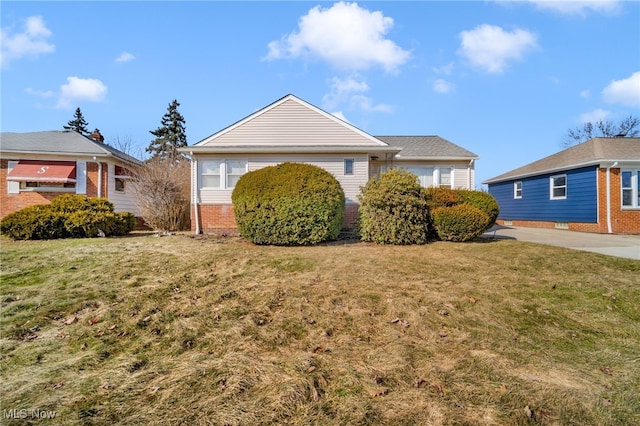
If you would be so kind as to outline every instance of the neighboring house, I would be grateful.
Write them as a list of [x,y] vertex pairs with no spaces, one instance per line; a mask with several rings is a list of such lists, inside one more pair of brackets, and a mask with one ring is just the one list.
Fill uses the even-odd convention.
[[557,228],[598,233],[640,234],[640,138],[619,138],[595,138],[486,181],[489,191],[497,200],[500,208],[499,223],[505,225]]
[[424,186],[440,186],[474,188],[474,162],[478,156],[450,142],[436,136],[414,137],[399,137],[395,136],[375,137],[332,115],[292,95],[288,95],[192,146],[180,149],[192,157],[192,229],[196,232],[219,234],[237,232],[231,198],[235,184],[243,173],[284,162],[301,162],[317,165],[332,173],[341,184],[346,196],[345,226],[352,227],[356,219],[360,189],[371,177],[391,168],[406,168],[417,174]]
[[22,133],[0,132],[0,155],[1,159],[0,184],[0,217],[32,205],[49,203],[53,198],[66,193],[108,198],[113,203],[116,212],[125,211],[132,212],[137,216],[137,210],[127,183],[136,167],[141,165],[140,161],[104,143],[99,131],[93,133],[89,138],[71,130]]

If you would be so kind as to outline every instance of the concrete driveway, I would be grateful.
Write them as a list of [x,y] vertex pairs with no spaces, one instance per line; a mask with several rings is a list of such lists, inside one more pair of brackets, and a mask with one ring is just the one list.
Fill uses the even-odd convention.
[[598,234],[542,228],[508,227],[496,225],[484,234],[484,238],[509,239],[544,244],[592,252],[619,257],[640,260],[640,235],[624,235]]

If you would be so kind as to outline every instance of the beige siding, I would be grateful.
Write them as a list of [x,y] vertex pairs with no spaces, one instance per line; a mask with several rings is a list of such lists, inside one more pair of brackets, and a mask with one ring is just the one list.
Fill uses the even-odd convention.
[[[346,203],[356,203],[360,188],[368,179],[368,160],[366,155],[359,154],[355,155],[346,154],[342,155],[325,154],[316,156],[310,155],[270,155],[264,154],[247,157],[230,155],[223,158],[216,156],[199,157],[198,160],[226,160],[243,159],[248,161],[248,170],[251,171],[288,161],[312,164],[323,168],[333,174],[340,183],[345,193]],[[200,189],[200,203],[205,204],[231,204],[232,190],[222,190]],[[344,175],[344,159],[354,159],[354,175]]]
[[[115,164],[109,162],[108,167],[108,198],[114,205],[114,210],[117,212],[131,212],[138,216],[139,212],[137,206],[135,205],[134,198],[131,188],[128,182],[125,182],[125,192],[119,192],[115,190]],[[124,167],[128,167],[123,165],[122,165]]]
[[365,146],[381,146],[357,131],[340,122],[335,121],[328,117],[293,100],[289,100],[249,120],[208,142],[203,145],[230,146],[324,146],[348,145]]
[[[452,185],[454,188],[465,189],[474,189],[474,173],[473,166],[469,172],[469,165],[468,161],[456,163],[445,161],[395,161],[386,168],[424,167],[431,168],[441,167],[440,168],[452,168]],[[373,168],[372,173],[386,170],[384,164],[381,163],[376,165],[378,166]],[[470,178],[470,173],[471,171],[471,181]]]

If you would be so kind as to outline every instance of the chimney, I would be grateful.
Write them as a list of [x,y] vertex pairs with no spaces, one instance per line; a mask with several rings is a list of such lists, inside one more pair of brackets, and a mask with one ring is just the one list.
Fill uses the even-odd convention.
[[96,128],[93,132],[93,133],[89,135],[89,138],[93,139],[95,141],[100,143],[104,143],[104,138],[102,134],[101,136],[100,130]]

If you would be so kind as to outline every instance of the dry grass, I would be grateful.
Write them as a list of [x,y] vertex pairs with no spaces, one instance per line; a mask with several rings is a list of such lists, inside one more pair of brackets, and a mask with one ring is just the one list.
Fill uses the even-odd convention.
[[56,410],[55,424],[295,424],[362,424],[489,425],[498,424],[640,424],[640,285],[640,262],[507,240],[464,244],[444,243],[399,247],[352,243],[299,248],[253,246],[239,239],[196,238],[186,235],[158,238],[138,234],[128,238],[34,242],[2,241],[0,390],[2,410],[21,409]]

